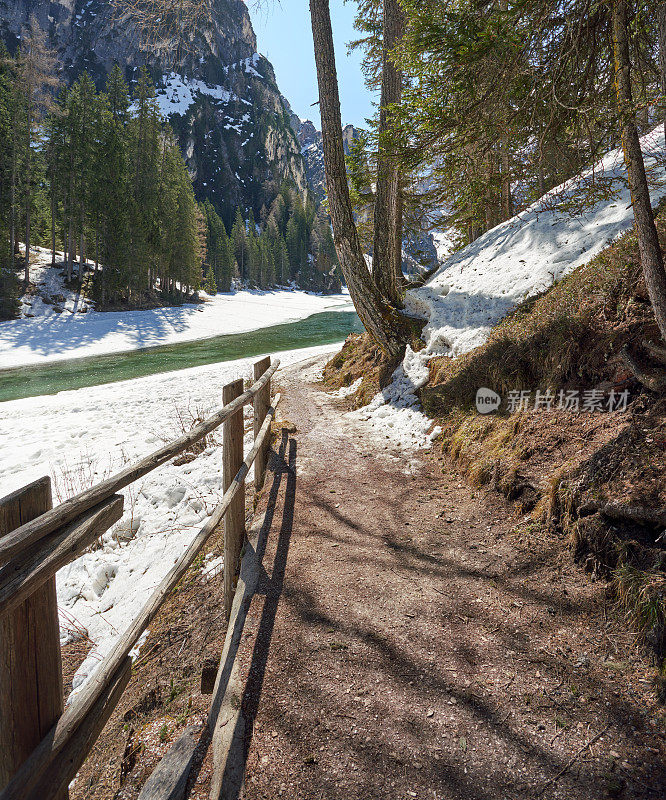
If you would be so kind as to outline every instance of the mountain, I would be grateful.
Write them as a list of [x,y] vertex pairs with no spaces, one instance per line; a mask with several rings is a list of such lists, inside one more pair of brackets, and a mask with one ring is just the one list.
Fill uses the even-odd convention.
[[236,207],[253,210],[258,218],[263,205],[269,206],[286,179],[304,196],[308,187],[302,151],[289,120],[290,108],[278,89],[272,64],[257,52],[257,42],[246,5],[242,0],[212,0],[210,15],[190,30],[179,31],[173,20],[157,20],[147,35],[127,15],[120,14],[108,0],[54,0],[40,4],[30,0],[0,0],[0,36],[12,53],[20,42],[21,30],[33,13],[59,55],[66,81],[71,81],[85,68],[100,87],[114,62],[122,67],[131,85],[141,67],[146,66],[158,88],[158,101],[162,113],[168,116],[179,138],[199,199],[208,198],[230,227]]
[[[299,143],[305,166],[305,170],[309,186],[318,201],[323,200],[326,192],[322,137],[321,133],[310,120],[302,120],[289,108],[289,117],[290,123]],[[343,142],[345,153],[348,156],[352,142],[359,136],[360,130],[349,124],[343,128]]]
[[[323,200],[326,192],[322,137],[321,133],[310,120],[302,120],[289,108],[289,117],[291,125],[297,137],[305,163],[306,174],[311,190],[319,201]],[[403,244],[403,272],[409,277],[417,277],[424,272],[438,266],[438,255],[433,234],[414,220],[406,220]],[[343,143],[345,154],[348,155],[354,141],[361,135],[361,131],[349,123],[343,129]]]

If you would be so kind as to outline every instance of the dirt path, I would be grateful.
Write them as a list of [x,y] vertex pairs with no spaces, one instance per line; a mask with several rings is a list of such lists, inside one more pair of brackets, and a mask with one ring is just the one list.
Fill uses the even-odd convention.
[[280,445],[263,534],[265,575],[252,604],[240,657],[246,683],[242,706],[245,718],[246,800],[265,798],[360,800],[399,798],[490,800],[509,798],[660,798],[666,794],[665,738],[649,681],[650,668],[631,647],[628,636],[604,607],[604,590],[573,565],[564,545],[519,516],[495,494],[472,490],[434,456],[424,456],[416,474],[405,475],[403,458],[374,458],[375,446],[343,414],[342,402],[306,383],[292,370],[279,379],[287,393],[280,415],[298,426]]

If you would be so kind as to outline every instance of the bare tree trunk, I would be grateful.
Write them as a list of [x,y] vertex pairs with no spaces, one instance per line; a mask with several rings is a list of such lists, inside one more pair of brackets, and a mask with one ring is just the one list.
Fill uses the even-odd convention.
[[[662,97],[662,102],[666,102],[666,2],[661,2],[657,9],[659,54],[658,55],[659,62],[660,82],[660,86]],[[666,138],[666,114],[664,120],[664,130]]]
[[31,102],[32,88],[28,86],[26,121],[27,125],[26,142],[26,153],[25,174],[26,178],[25,215],[25,283],[28,284],[30,279],[29,269],[30,263],[30,243],[31,221],[31,177],[30,173],[31,165],[31,129],[32,123]]
[[[374,211],[373,277],[381,293],[395,306],[400,305],[401,245],[402,241],[401,220],[399,216],[399,168],[394,150],[387,140],[392,117],[391,106],[399,104],[402,96],[402,72],[396,65],[392,54],[404,34],[405,16],[398,0],[383,0],[382,78],[378,135],[379,139],[377,159],[377,182]],[[401,243],[396,251],[398,235]]]
[[80,283],[82,280],[85,259],[85,233],[84,226],[85,212],[83,203],[81,209],[80,232],[80,244],[78,277]]
[[16,126],[14,126],[12,161],[11,188],[10,189],[10,265],[13,270],[15,264],[16,238],[16,185],[17,157],[16,138],[15,134]]
[[68,256],[66,269],[67,279],[69,282],[72,278],[73,261],[77,258],[75,248],[73,245],[73,227],[74,205],[73,176],[73,153],[70,153],[70,169],[69,192],[69,205],[68,238]]
[[343,144],[339,94],[329,4],[329,0],[310,0],[310,7],[319,92],[324,158],[329,208],[338,258],[357,312],[368,333],[389,357],[395,357],[403,350],[405,338],[399,315],[384,299],[373,281],[367,266],[354,221],[348,186]]
[[393,252],[395,260],[395,264],[394,268],[397,275],[398,289],[400,290],[404,282],[404,278],[402,270],[402,254],[403,232],[404,206],[404,189],[402,172],[398,169],[397,177],[396,212],[395,223],[393,228],[394,246]]
[[509,219],[513,216],[513,203],[511,189],[510,155],[509,148],[509,137],[505,133],[501,140],[501,195],[502,217],[503,221]]
[[662,337],[666,341],[666,272],[653,214],[633,103],[631,83],[631,70],[627,0],[612,0],[612,20],[617,102],[621,125],[621,136],[631,195],[642,267],[647,289]]
[[62,228],[63,251],[65,271],[67,269],[67,265],[69,254],[69,244],[67,234],[67,196],[66,191],[63,191],[62,202],[63,209]]
[[51,237],[52,251],[51,266],[55,268],[56,258],[56,210],[55,193],[53,184],[54,180],[52,176],[51,195]]

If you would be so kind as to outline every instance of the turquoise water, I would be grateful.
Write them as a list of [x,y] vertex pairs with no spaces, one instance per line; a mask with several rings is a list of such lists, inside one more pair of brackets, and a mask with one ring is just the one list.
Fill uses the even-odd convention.
[[355,312],[323,312],[295,322],[277,325],[245,333],[226,335],[192,342],[154,347],[122,353],[59,361],[49,364],[0,370],[0,402],[124,380],[170,371],[250,357],[273,352],[330,344],[343,340],[352,332],[362,332],[362,326]]

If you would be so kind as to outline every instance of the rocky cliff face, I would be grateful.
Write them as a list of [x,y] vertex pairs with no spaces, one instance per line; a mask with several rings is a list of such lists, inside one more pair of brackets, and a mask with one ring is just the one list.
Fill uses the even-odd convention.
[[[323,154],[322,135],[310,120],[302,120],[289,109],[289,117],[292,128],[298,139],[305,165],[306,176],[310,187],[318,200],[323,200],[326,190]],[[346,125],[343,129],[343,142],[345,154],[349,154],[349,149],[354,139],[358,137],[359,131],[352,125]]]
[[37,4],[32,0],[0,0],[0,35],[12,52],[19,42],[21,29],[33,12],[58,51],[66,78],[71,81],[85,68],[100,86],[113,63],[119,63],[131,83],[141,65],[147,67],[158,87],[158,100],[162,113],[168,115],[183,147],[198,197],[210,199],[227,222],[231,222],[236,205],[259,214],[263,205],[269,205],[283,180],[291,181],[301,193],[308,189],[302,150],[289,121],[289,107],[278,90],[272,65],[256,52],[257,44],[245,3],[241,0],[212,0],[210,17],[201,20],[194,29],[179,32],[174,20],[162,20],[149,35],[141,32],[132,19],[117,12],[107,0],[54,0]]
[[[306,175],[311,189],[318,200],[323,200],[326,190],[322,135],[310,120],[302,120],[289,109],[289,117],[291,125],[298,139],[305,164]],[[431,269],[439,264],[433,234],[419,224],[417,220],[406,220],[405,233],[403,243],[403,271],[407,276],[415,277],[424,271]],[[350,123],[343,128],[343,143],[345,154],[349,154],[351,146],[361,132]]]

